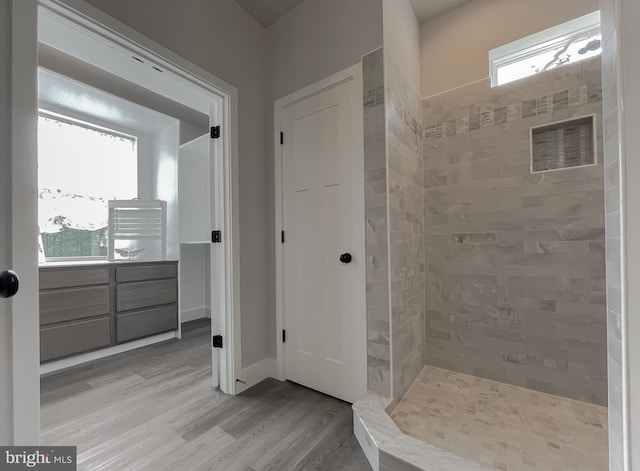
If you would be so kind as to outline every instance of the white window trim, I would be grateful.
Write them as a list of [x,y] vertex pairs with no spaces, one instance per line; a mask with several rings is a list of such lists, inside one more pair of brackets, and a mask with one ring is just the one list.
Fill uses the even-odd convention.
[[489,64],[491,84],[492,87],[498,86],[498,71],[501,67],[536,54],[546,50],[554,48],[558,43],[561,43],[573,37],[590,33],[600,29],[600,12],[597,11],[581,17],[504,45],[489,51]]

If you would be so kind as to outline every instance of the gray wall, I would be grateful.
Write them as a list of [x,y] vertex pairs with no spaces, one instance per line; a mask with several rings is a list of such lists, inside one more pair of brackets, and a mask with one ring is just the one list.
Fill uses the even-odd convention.
[[[602,159],[601,62],[597,59],[568,66],[492,89],[487,80],[424,100],[425,228],[427,251],[427,364],[562,396],[605,405],[607,400],[603,166]],[[599,165],[537,174],[530,174],[529,127],[589,114],[596,114]]]
[[[11,196],[12,192],[11,169],[11,113],[11,37],[12,33],[11,20],[11,0],[0,0],[0,164],[3,170],[0,176],[0,219],[3,223],[0,228],[0,271],[5,270],[11,267],[11,225],[3,222],[11,220]],[[0,299],[0,418],[0,443],[4,444],[13,443],[12,374],[11,357],[12,359],[11,318],[8,300]]]
[[273,225],[269,218],[273,211],[265,197],[272,189],[272,178],[267,160],[270,154],[265,148],[265,98],[267,70],[267,37],[264,29],[232,0],[187,0],[181,1],[159,0],[87,0],[91,4],[190,61],[238,88],[239,100],[240,235],[240,248],[242,332],[242,366],[246,367],[267,357],[275,357],[275,336],[268,333],[273,331],[274,307],[270,290],[273,266],[266,255],[273,251],[273,237],[269,230]]
[[614,7],[615,0],[603,0],[602,5],[602,21],[603,43],[602,65],[603,83],[603,113],[605,117],[605,131],[604,154],[606,199],[607,271],[608,344],[609,406],[609,449],[610,461],[609,466],[611,471],[624,471],[624,455],[623,366],[622,336],[621,251],[620,237],[621,231],[621,212],[620,163],[618,113],[618,86],[616,26]]
[[384,47],[394,59],[403,74],[416,91],[420,91],[421,74],[420,51],[420,26],[415,14],[410,0],[383,0],[383,21]]
[[391,316],[391,350],[392,404],[397,403],[405,394],[425,364],[425,263],[423,173],[421,109],[422,104],[417,92],[401,70],[391,54],[385,51],[385,96],[387,131],[387,173],[388,183]]
[[332,74],[358,63],[363,55],[376,49],[382,45],[382,0],[306,0],[298,6],[267,28],[270,53],[271,78],[270,83],[270,98],[272,102]]
[[488,53],[492,49],[592,12],[598,10],[598,0],[472,0],[451,11],[421,24],[421,43],[422,97],[429,97],[489,77]]

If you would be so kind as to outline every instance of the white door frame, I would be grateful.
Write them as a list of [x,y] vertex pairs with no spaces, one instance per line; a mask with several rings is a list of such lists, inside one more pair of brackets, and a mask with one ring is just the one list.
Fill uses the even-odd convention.
[[36,0],[11,0],[11,27],[12,49],[10,53],[11,65],[11,115],[7,121],[11,128],[11,152],[7,159],[12,163],[10,197],[12,202],[10,219],[12,238],[10,242],[12,266],[0,268],[4,270],[10,268],[17,272],[20,278],[20,289],[16,296],[2,302],[8,304],[8,313],[11,317],[11,357],[12,369],[9,384],[12,403],[12,416],[2,427],[8,425],[7,436],[14,445],[39,445],[40,431],[39,335],[38,266],[37,249],[37,145],[36,134],[37,112],[37,12]]
[[[285,109],[301,101],[348,82],[353,81],[357,95],[356,99],[361,103],[363,98],[362,65],[359,63],[352,66],[276,101],[274,105],[274,158],[275,180],[275,214],[276,242],[275,246],[276,280],[276,327],[277,377],[282,381],[286,380],[286,365],[282,333],[285,325],[284,312],[284,252],[280,232],[288,230],[284,227],[283,148],[280,142],[280,133],[282,129],[283,113]],[[365,246],[364,172],[364,138],[363,134],[364,122],[363,108],[361,105],[356,113],[358,173],[361,177],[353,187],[354,209],[356,220],[360,220],[362,224],[355,224],[354,231],[356,242]],[[354,314],[358,316],[358,335],[363,335],[359,342],[366,349],[366,279],[365,264],[360,264],[359,278],[361,282],[361,289],[354,293],[356,310]],[[367,370],[365,350],[358,368],[363,372]],[[362,391],[366,391],[366,380]]]
[[[232,86],[81,0],[38,0],[40,28],[39,40],[78,58],[208,115],[211,119],[223,124],[220,139],[211,142],[218,154],[222,156],[218,163],[219,176],[215,186],[217,193],[212,199],[218,206],[215,212],[217,221],[211,221],[222,229],[223,241],[220,248],[224,252],[221,258],[225,261],[212,275],[221,282],[219,291],[211,296],[218,300],[216,307],[222,311],[220,330],[225,339],[225,348],[220,351],[220,386],[224,393],[235,394],[235,379],[241,370],[239,241],[238,97],[237,89]],[[133,61],[132,55],[144,62]],[[161,69],[161,73],[151,67]],[[44,27],[48,34],[42,33]],[[217,104],[210,109],[212,103]]]

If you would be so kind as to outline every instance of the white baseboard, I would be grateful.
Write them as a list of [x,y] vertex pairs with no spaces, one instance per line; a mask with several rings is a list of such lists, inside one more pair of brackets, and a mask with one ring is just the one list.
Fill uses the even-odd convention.
[[199,319],[206,318],[211,318],[211,307],[206,307],[195,308],[181,311],[181,323],[183,323]]
[[177,338],[177,331],[174,331],[142,339],[111,347],[70,357],[40,365],[40,374],[43,375],[67,368],[128,351],[172,339]]
[[277,378],[277,361],[273,358],[267,358],[243,369],[237,377],[246,384],[236,381],[235,388],[235,395],[251,387],[268,378]]

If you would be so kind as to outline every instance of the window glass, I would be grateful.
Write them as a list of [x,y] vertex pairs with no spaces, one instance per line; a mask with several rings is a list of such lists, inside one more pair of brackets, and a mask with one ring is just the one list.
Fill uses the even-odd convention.
[[490,51],[490,65],[492,86],[502,85],[510,82],[561,66],[600,55],[602,51],[601,46],[600,18],[597,12],[522,39]]
[[55,114],[41,112],[38,121],[38,143],[39,227],[41,235],[41,245],[46,258],[77,258],[94,257],[105,258],[107,253],[108,199],[132,199],[138,196],[137,154],[135,137]]

